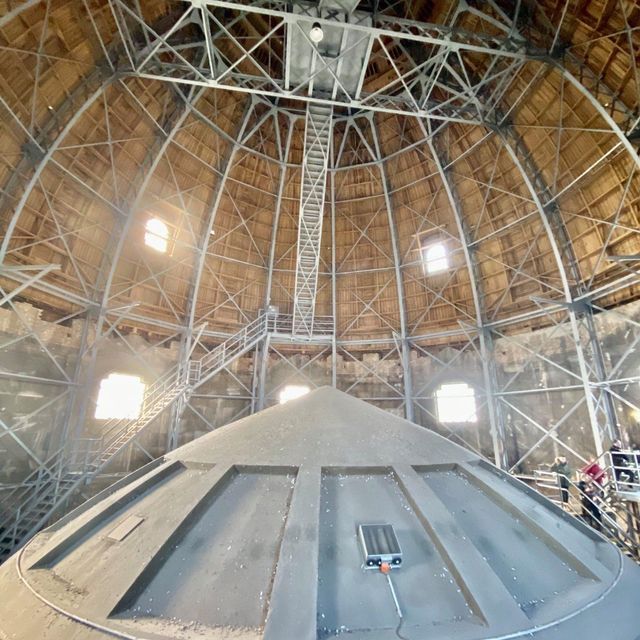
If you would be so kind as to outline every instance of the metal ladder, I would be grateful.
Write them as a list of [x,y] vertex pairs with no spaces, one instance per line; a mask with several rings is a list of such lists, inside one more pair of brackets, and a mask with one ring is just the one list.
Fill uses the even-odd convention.
[[302,172],[297,250],[295,291],[294,298],[293,330],[295,334],[312,336],[320,252],[327,171],[332,123],[333,107],[310,103],[307,108],[305,132],[305,142]]

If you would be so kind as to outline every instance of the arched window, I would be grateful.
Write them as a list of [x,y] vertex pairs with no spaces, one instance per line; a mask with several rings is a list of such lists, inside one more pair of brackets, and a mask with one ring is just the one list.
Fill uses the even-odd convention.
[[169,230],[165,222],[157,218],[152,218],[147,221],[145,228],[145,244],[157,251],[162,253],[166,253],[168,244]]
[[423,257],[423,265],[426,273],[429,275],[443,271],[449,268],[446,246],[443,243],[439,242],[423,247],[422,251]]
[[444,384],[439,387],[436,392],[436,405],[438,418],[439,422],[448,423],[477,422],[476,403],[474,388],[465,383],[453,383],[451,384]]
[[280,392],[278,398],[280,404],[284,404],[290,400],[300,397],[306,394],[310,391],[309,387],[305,385],[286,385]]
[[135,376],[117,373],[111,373],[108,377],[104,378],[100,384],[95,414],[95,418],[103,420],[110,419],[134,419],[139,417],[144,397],[145,385],[139,377]]

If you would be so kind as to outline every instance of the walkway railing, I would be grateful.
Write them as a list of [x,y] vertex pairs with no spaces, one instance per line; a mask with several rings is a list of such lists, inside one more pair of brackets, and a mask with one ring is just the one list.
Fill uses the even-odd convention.
[[[310,332],[312,338],[332,338],[334,331],[334,319],[330,316],[314,316]],[[301,336],[294,333],[294,317],[291,315],[278,315],[273,318],[270,333],[290,335],[301,341]]]
[[612,484],[606,475],[602,484],[592,480],[589,484],[591,490],[587,491],[569,477],[546,470],[535,470],[533,478],[535,488],[557,505],[599,531],[612,542],[622,549],[628,555],[640,563],[640,519],[634,505],[630,506],[623,501],[613,499]]
[[604,468],[607,473],[610,482],[611,490],[615,491],[623,499],[640,501],[640,451],[628,450],[622,450],[618,452],[606,451],[601,458],[604,462]]
[[[104,423],[100,437],[75,440],[71,452],[63,446],[52,454],[19,485],[0,497],[0,561],[49,522],[62,508],[80,487],[90,484],[111,461],[131,444],[161,413],[181,396],[190,394],[253,347],[268,334],[293,334],[293,316],[264,313],[201,357],[190,359],[185,367],[177,366],[172,367],[146,388],[140,415],[135,418],[123,418],[110,420]],[[313,325],[314,336],[331,336],[333,332],[333,318],[317,317]]]

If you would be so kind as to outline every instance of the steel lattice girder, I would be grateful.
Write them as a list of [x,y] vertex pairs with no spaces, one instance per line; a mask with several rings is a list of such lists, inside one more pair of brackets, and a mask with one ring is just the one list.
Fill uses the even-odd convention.
[[[362,17],[371,15],[355,13],[351,21],[345,22],[342,14],[305,3],[296,3],[296,12],[289,11],[285,2],[259,2],[248,5],[212,0],[193,2],[165,33],[157,33],[139,13],[122,0],[110,0],[110,4],[121,33],[131,68],[141,76],[182,83],[193,84],[354,108],[426,117],[436,121],[482,122],[482,116],[474,105],[473,96],[478,90],[509,75],[511,68],[497,68],[476,86],[469,86],[464,69],[460,73],[453,67],[461,65],[466,54],[486,56],[490,68],[493,60],[540,61],[553,63],[546,51],[532,46],[519,36],[480,34],[460,29],[393,18],[377,14],[372,25],[366,24]],[[299,30],[319,60],[313,73],[296,87],[289,87],[288,64],[286,59],[267,69],[255,54],[262,44],[269,46],[271,40],[281,39],[288,30]],[[233,34],[228,20],[218,16],[215,10],[235,11],[232,23],[251,13],[262,14],[272,21],[268,33],[256,37],[258,41],[246,50]],[[315,21],[329,29],[340,29],[353,35],[345,40],[356,43],[341,50],[338,57],[324,60],[319,47],[309,40],[308,31]],[[368,58],[365,62],[360,84],[356,90],[347,91],[335,71],[344,59],[347,66],[354,47],[360,46],[363,40],[368,42]],[[390,68],[393,77],[384,86],[367,95],[361,86],[369,65],[382,63]],[[310,87],[314,79],[322,72],[332,74],[336,83],[335,97],[311,95]],[[413,46],[416,42],[435,49],[424,61],[416,63],[410,57],[398,56],[394,49]],[[142,48],[134,45],[133,29],[141,29],[149,39],[149,45]],[[196,61],[190,55],[203,48],[208,54]],[[232,47],[236,55],[223,53],[219,43]],[[435,87],[446,97],[436,100],[431,97]],[[449,77],[446,81],[436,72],[443,65]],[[194,24],[200,32],[200,38],[193,37]],[[423,81],[428,75],[439,76],[428,82]],[[185,31],[191,33],[185,46]]]
[[323,222],[327,172],[332,132],[333,109],[314,105],[308,105],[305,130],[305,146],[302,170],[298,227],[295,292],[294,297],[294,333],[312,335],[314,319]]

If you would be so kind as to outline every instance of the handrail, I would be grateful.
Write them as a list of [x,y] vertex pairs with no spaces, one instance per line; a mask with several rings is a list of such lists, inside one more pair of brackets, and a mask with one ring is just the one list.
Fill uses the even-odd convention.
[[[598,485],[602,494],[601,501],[606,504],[619,511],[623,512],[626,517],[637,520],[637,517],[633,511],[627,506],[626,501],[622,501],[616,500],[614,503],[611,496],[616,497],[610,490],[611,482],[609,481],[602,485]],[[565,475],[547,470],[534,470],[534,480],[537,486],[543,486],[547,488],[551,488],[551,485],[541,485],[536,479],[536,475],[546,474],[554,477],[554,479],[561,477],[566,478],[571,485],[575,487],[579,492],[579,489],[573,480]],[[553,487],[558,489],[558,495],[561,496],[560,490],[561,488],[556,479],[556,485]],[[640,527],[640,522],[638,524]]]
[[[534,480],[537,487],[558,488],[558,504],[563,508],[568,503],[562,500],[562,485],[558,480],[562,479],[566,480],[567,485],[566,489],[569,493],[569,497],[574,497],[570,490],[577,494],[580,500],[580,506],[582,510],[584,500],[595,508],[599,514],[599,523],[606,523],[606,527],[601,527],[601,533],[609,538],[613,538],[615,542],[621,545],[636,559],[640,559],[640,547],[634,537],[619,525],[609,514],[605,508],[613,506],[607,500],[605,487],[598,486],[599,494],[595,500],[588,494],[581,490],[579,486],[568,476],[556,472],[544,470],[534,470]],[[548,484],[539,484],[538,479],[545,476],[555,478],[555,486]],[[635,515],[622,505],[616,504],[615,508],[620,510],[635,519]],[[607,533],[613,533],[608,536]]]
[[194,362],[199,362],[199,379],[210,376],[212,371],[224,365],[224,363],[230,359],[235,357],[245,350],[267,333],[274,325],[275,316],[265,314],[259,316],[251,322],[243,327],[240,331],[223,342],[217,345],[210,351],[199,359]]
[[209,352],[199,359],[201,370],[214,367],[220,362],[226,359],[227,352],[232,352],[236,346],[244,344],[254,336],[263,332],[266,328],[269,321],[269,316],[258,316],[255,320],[244,326],[240,331],[223,342],[217,345]]
[[[329,337],[333,335],[334,329],[334,318],[331,316],[314,316],[312,326],[312,336],[324,336]],[[294,315],[279,315],[274,317],[273,328],[272,333],[293,334],[294,319]]]
[[61,457],[65,449],[64,445],[59,448],[46,459],[43,464],[32,472],[22,481],[21,485],[15,487],[10,493],[5,495],[0,501],[0,507],[8,504],[15,495],[21,491],[32,492],[34,486],[39,486],[43,471],[47,473],[51,478],[55,478],[58,471],[54,469],[50,469],[48,465],[55,466],[56,461]]
[[[67,446],[63,445],[48,457],[43,464],[27,476],[22,483],[5,493],[0,500],[0,511],[10,513],[2,520],[7,531],[11,526],[17,535],[21,522],[34,532],[60,504],[69,498],[80,483],[90,479],[115,455],[127,444],[127,434],[135,435],[182,392],[188,392],[256,343],[261,338],[270,333],[293,334],[294,316],[262,312],[252,321],[200,358],[189,358],[187,362],[176,365],[166,371],[145,389],[140,415],[136,418],[114,418],[103,423],[101,436],[94,438],[82,438],[74,441],[74,449],[67,453]],[[312,336],[332,336],[334,331],[334,318],[329,316],[314,316]],[[51,510],[46,514],[39,513],[47,500],[51,500]]]
[[[605,466],[609,467],[613,466],[612,463],[612,457],[611,459],[612,451],[608,450],[602,453],[592,461],[597,463],[605,461]],[[634,458],[636,462],[636,464],[640,464],[640,450],[624,449],[613,453],[624,455],[628,457],[630,456]],[[606,462],[610,462],[611,464],[606,465]]]
[[[266,333],[276,333],[293,334],[294,315],[286,314],[262,313],[236,333],[217,345],[210,351],[199,359],[192,359],[189,363],[199,362],[200,376],[203,376],[226,360],[235,355]],[[332,336],[334,329],[334,320],[332,316],[315,316],[314,321],[314,328],[313,335],[322,336]]]
[[[640,451],[630,450],[622,450],[618,452],[609,451],[604,452],[590,464],[597,463],[603,470],[607,480],[602,487],[606,501],[615,502],[616,508],[624,510],[628,517],[637,518],[628,508],[625,503],[631,495],[640,497]],[[632,459],[633,464],[615,465],[613,461],[613,455],[625,456],[627,460]],[[624,482],[618,478],[624,472],[627,477]],[[633,479],[629,481],[629,474]]]
[[104,441],[102,436],[93,438],[81,438],[75,441],[75,447],[69,459],[67,467],[69,473],[77,474],[86,472],[89,468],[92,462],[101,450]]
[[618,535],[614,536],[617,542],[621,543],[630,553],[634,557],[640,559],[640,548],[635,540],[628,532],[621,528],[615,520],[610,517],[606,510],[601,507],[606,506],[611,506],[603,499],[604,495],[597,500],[593,500],[588,494],[583,491],[569,478],[561,474],[560,475],[568,481],[569,485],[577,492],[582,499],[586,499],[588,503],[595,506],[598,510],[600,514],[600,521],[605,520],[609,526],[609,529],[602,532],[606,535],[606,531],[611,531],[611,527],[616,531]]
[[[610,472],[610,481],[615,492],[640,492],[640,451],[628,450],[622,450],[618,452],[607,451],[603,455],[606,462],[604,469]],[[613,455],[624,457],[628,464],[614,464]],[[627,480],[622,481],[620,477],[623,473],[627,476]],[[631,459],[631,464],[628,463]]]
[[[146,406],[151,405],[158,397],[162,391],[166,389],[168,382],[174,378],[178,379],[179,370],[179,366],[176,365],[165,372],[150,385],[145,390],[141,412],[142,414]],[[102,428],[103,435],[107,434],[114,431],[117,431],[119,427],[131,422],[132,418],[115,418],[103,423]]]

